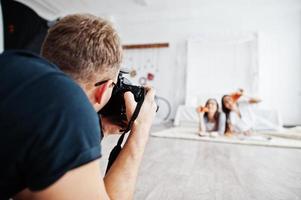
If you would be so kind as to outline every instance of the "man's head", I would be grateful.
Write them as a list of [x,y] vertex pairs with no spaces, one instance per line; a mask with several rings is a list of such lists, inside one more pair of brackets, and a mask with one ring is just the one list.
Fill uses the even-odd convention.
[[[104,106],[110,98],[113,84],[116,80],[122,58],[122,49],[119,37],[117,33],[110,23],[107,21],[92,15],[84,14],[76,14],[67,16],[58,21],[54,26],[50,28],[43,44],[41,54],[44,57],[58,66],[63,71],[72,77],[76,82],[80,84],[88,96],[91,102],[97,110]],[[95,83],[105,80],[109,80],[99,86],[95,86]]]

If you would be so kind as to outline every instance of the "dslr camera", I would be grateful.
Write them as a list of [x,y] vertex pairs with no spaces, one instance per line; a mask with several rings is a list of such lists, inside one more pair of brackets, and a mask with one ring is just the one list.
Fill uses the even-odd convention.
[[132,85],[130,81],[123,76],[124,74],[128,74],[129,72],[125,70],[121,70],[119,74],[118,75],[118,79],[116,84],[113,89],[111,98],[110,99],[106,105],[97,113],[101,115],[101,116],[108,117],[113,123],[121,125],[125,125],[125,121],[131,120],[126,118],[126,112],[124,98],[124,93],[128,91],[130,91],[134,96],[135,101],[138,102],[143,101],[146,92],[145,87]]

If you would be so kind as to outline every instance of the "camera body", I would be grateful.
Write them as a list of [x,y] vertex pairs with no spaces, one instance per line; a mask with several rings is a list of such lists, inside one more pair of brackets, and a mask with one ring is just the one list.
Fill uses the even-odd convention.
[[128,91],[130,91],[134,96],[135,102],[139,102],[143,100],[145,95],[145,88],[141,86],[138,86],[132,85],[130,81],[123,76],[123,74],[127,74],[129,72],[123,71],[121,70],[118,76],[117,82],[113,89],[111,98],[108,102],[98,113],[99,114],[103,116],[108,117],[110,118],[112,122],[119,123],[121,123],[129,120],[126,116],[125,104],[124,99],[124,93]]

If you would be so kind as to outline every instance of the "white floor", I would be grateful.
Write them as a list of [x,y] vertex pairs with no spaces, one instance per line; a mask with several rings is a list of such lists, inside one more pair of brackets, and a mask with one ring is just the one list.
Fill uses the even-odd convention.
[[[236,199],[285,200],[301,199],[301,149],[286,149],[269,147],[251,146],[232,144],[212,143],[192,140],[170,139],[151,137],[146,149],[145,155],[140,169],[135,196],[135,200],[186,200],[203,199],[232,200]],[[101,165],[104,171],[107,161],[107,157],[111,149],[115,144],[118,137],[105,138],[102,143],[103,149],[103,157],[101,160]]]

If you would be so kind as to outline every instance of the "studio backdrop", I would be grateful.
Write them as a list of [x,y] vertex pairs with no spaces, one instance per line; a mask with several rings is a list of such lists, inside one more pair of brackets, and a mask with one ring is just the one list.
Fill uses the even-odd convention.
[[198,104],[204,104],[206,99],[210,97],[217,98],[219,100],[222,95],[236,90],[239,88],[243,88],[249,95],[256,95],[258,92],[258,61],[257,57],[258,53],[257,46],[257,34],[252,32],[248,33],[238,33],[220,32],[218,33],[214,33],[202,34],[187,41],[187,60],[186,83],[186,93],[185,104],[189,106],[194,106]]

